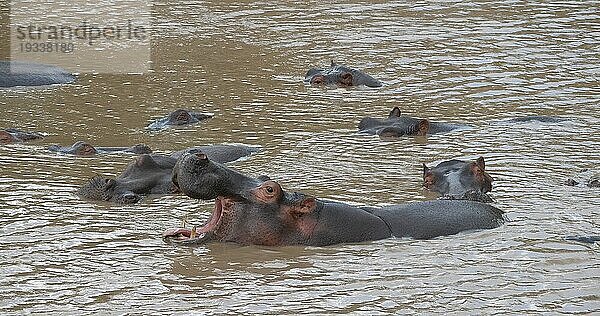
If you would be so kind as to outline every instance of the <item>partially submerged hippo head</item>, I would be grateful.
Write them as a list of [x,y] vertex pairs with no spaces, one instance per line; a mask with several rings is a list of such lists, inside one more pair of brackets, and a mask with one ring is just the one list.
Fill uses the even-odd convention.
[[138,157],[128,165],[125,171],[117,179],[96,176],[91,179],[77,191],[77,195],[84,199],[129,204],[138,202],[144,194],[159,193],[176,193],[178,191],[171,181],[172,169],[175,163],[175,159],[167,156],[145,154]]
[[[457,197],[466,199],[485,200],[485,202],[490,202],[482,195],[491,191],[493,179],[485,170],[485,161],[482,156],[473,161],[468,162],[459,160],[452,160],[443,162],[432,168],[430,168],[423,164],[423,186],[428,190],[438,193],[443,196],[448,195],[455,198]],[[476,198],[478,195],[482,199]]]
[[116,179],[110,178],[105,178],[100,176],[96,176],[91,179],[77,191],[77,195],[87,200],[104,201],[108,201],[123,204],[131,204],[136,203],[141,199],[141,195],[135,193],[127,189],[119,183]]
[[52,145],[48,147],[49,151],[57,152],[65,154],[69,154],[79,156],[92,156],[97,154],[106,153],[115,153],[119,152],[123,153],[146,154],[152,153],[152,151],[147,145],[141,144],[137,144],[131,147],[95,147],[88,143],[83,141],[78,141],[70,146],[65,147],[58,145]]
[[390,112],[387,121],[390,125],[382,128],[377,131],[377,134],[381,137],[386,137],[415,136],[424,136],[428,133],[430,126],[429,120],[425,119],[419,119],[401,115],[401,111],[398,107],[394,107]]
[[381,82],[377,80],[365,73],[359,70],[336,64],[332,61],[329,69],[312,68],[308,71],[305,77],[306,82],[312,85],[339,86],[344,87],[364,85],[368,87],[380,87],[382,86]]
[[189,111],[184,109],[178,109],[169,114],[168,116],[157,120],[149,125],[147,128],[150,129],[160,129],[165,128],[169,126],[179,126],[193,124],[197,123],[201,121],[212,117],[212,114],[207,114],[196,112]]
[[398,107],[394,107],[390,112],[386,119],[381,119],[369,117],[363,118],[359,124],[359,131],[371,134],[376,134],[383,138],[391,137],[412,136],[424,136],[430,132],[430,121],[426,119],[421,119],[403,115]]
[[92,156],[97,154],[98,152],[95,147],[88,143],[83,141],[76,141],[72,146],[65,147],[58,145],[52,145],[48,147],[48,151],[58,152],[66,154],[70,154],[80,156]]
[[20,141],[10,133],[6,131],[2,130],[0,130],[0,144],[8,144],[18,142]]
[[33,140],[42,139],[44,135],[34,132],[27,132],[12,128],[9,128],[4,130],[0,130],[0,144],[20,143],[21,142]]

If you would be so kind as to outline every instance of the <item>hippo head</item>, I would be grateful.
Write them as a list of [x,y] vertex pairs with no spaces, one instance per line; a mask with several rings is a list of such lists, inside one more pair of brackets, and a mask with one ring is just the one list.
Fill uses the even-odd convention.
[[208,200],[213,199],[220,195],[229,196],[238,196],[245,193],[246,189],[254,186],[263,179],[255,179],[242,174],[221,164],[212,161],[199,149],[192,149],[183,155],[177,162],[173,169],[172,180],[175,185],[185,194],[193,198]]
[[209,241],[226,241],[244,244],[276,245],[304,243],[312,231],[316,223],[309,214],[317,209],[315,198],[299,193],[286,193],[278,183],[265,176],[255,178],[249,177],[225,166],[209,160],[200,150],[186,154],[179,159],[173,171],[173,180],[181,191],[190,197],[206,200],[216,198],[213,214],[205,225],[196,229],[181,228],[168,230],[164,235],[166,239],[181,243],[199,243]]
[[78,189],[77,194],[80,197],[88,200],[107,201],[124,204],[132,204],[138,202],[141,198],[141,196],[122,187],[118,181],[118,180],[110,178],[106,178],[99,176],[95,176],[88,181],[85,185]]
[[83,141],[79,141],[68,147],[64,147],[57,145],[52,145],[48,147],[48,150],[62,153],[75,155],[80,156],[92,156],[98,153],[96,149],[90,144]]
[[251,244],[271,246],[303,244],[308,244],[314,232],[318,222],[316,198],[299,193],[286,193],[277,182],[269,180],[249,190],[246,198],[227,196],[220,196],[216,199],[213,214],[203,227],[189,229],[181,228],[168,230],[164,233],[164,237],[177,243],[192,244],[212,241],[231,242],[247,245]]
[[8,144],[18,142],[19,140],[10,133],[6,131],[2,130],[0,130],[0,144]]
[[188,111],[183,109],[178,109],[170,114],[168,117],[168,124],[171,125],[184,125],[194,123],[198,121],[199,120]]
[[158,193],[177,193],[178,191],[171,181],[171,173],[174,162],[168,157],[163,157],[165,161],[151,155],[145,154],[135,158],[128,166],[123,173],[116,179],[109,178],[105,178],[98,176],[94,177],[78,190],[77,194],[84,199],[104,201],[109,201],[118,203],[129,204],[138,202],[141,198],[143,194]]
[[397,137],[409,135],[412,136],[425,136],[429,132],[430,124],[429,120],[425,119],[419,119],[401,115],[401,111],[398,107],[394,107],[385,121],[389,126],[379,129],[377,133],[380,137]]
[[331,65],[329,69],[311,68],[305,76],[305,81],[311,85],[324,86],[336,86],[345,87],[363,85],[370,87],[380,87],[381,83],[364,72],[341,65],[339,65],[331,61]]
[[148,146],[144,144],[137,144],[126,150],[129,152],[136,154],[148,154],[152,153],[152,149]]

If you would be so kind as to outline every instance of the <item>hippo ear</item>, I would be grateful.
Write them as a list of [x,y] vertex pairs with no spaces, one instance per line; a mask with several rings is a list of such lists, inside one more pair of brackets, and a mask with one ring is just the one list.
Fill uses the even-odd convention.
[[482,156],[480,156],[476,161],[477,166],[483,171],[485,171],[485,164],[484,157]]
[[401,112],[399,108],[398,107],[394,107],[389,114],[388,118],[399,117],[401,116]]
[[422,119],[418,124],[418,128],[417,135],[420,136],[425,136],[428,132],[430,126],[430,122],[426,119]]
[[425,163],[422,164],[423,168],[423,177],[424,177],[429,173],[431,173],[431,169],[428,167],[427,167]]
[[314,211],[316,207],[316,200],[314,197],[308,196],[298,203],[297,203],[292,207],[291,212],[296,215],[298,216],[302,216],[303,215],[308,214]]

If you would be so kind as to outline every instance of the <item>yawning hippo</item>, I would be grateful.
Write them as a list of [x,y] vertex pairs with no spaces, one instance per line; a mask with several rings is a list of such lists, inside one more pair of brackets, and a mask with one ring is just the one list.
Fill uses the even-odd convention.
[[462,200],[439,200],[381,207],[358,207],[343,203],[322,200],[299,192],[287,192],[275,181],[249,177],[210,160],[203,152],[198,152],[182,156],[173,171],[177,187],[188,196],[200,199],[216,199],[213,214],[204,226],[190,229],[180,228],[167,230],[163,235],[166,240],[179,243],[190,244],[214,241],[273,246],[298,245],[322,246],[336,244],[377,240],[392,237],[408,237],[423,239],[455,234],[463,231],[496,228],[504,222],[502,211],[488,204]]

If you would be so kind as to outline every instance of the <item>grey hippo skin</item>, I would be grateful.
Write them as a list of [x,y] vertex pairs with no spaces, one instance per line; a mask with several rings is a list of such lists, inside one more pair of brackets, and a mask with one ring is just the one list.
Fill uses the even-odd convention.
[[600,235],[594,235],[590,236],[567,236],[566,235],[565,240],[574,241],[585,243],[592,243],[599,242],[600,240]]
[[485,170],[485,161],[483,157],[480,157],[473,161],[452,160],[441,162],[437,166],[430,168],[423,164],[423,187],[430,191],[435,192],[441,195],[443,199],[461,199],[474,200],[487,203],[494,202],[486,193],[491,191],[493,179]]
[[63,69],[59,67],[34,63],[17,61],[0,61],[0,88],[7,88],[21,86],[39,86],[71,83],[75,81],[75,76]]
[[148,146],[142,144],[137,144],[131,147],[95,147],[88,143],[83,141],[78,141],[72,145],[64,147],[59,145],[52,145],[48,147],[48,151],[56,152],[64,154],[69,154],[79,156],[93,156],[97,154],[118,153],[148,154],[153,152]]
[[305,76],[305,82],[311,85],[320,86],[340,86],[342,87],[357,86],[363,85],[369,87],[381,87],[382,83],[362,71],[344,66],[336,64],[332,60],[330,68],[326,69],[316,68],[311,68]]
[[368,117],[362,119],[359,124],[358,127],[359,132],[386,137],[417,136],[424,136],[428,134],[442,133],[451,131],[456,129],[469,128],[465,125],[459,125],[441,122],[433,122],[426,119],[420,119],[402,115],[400,110],[398,107],[394,107],[390,112],[387,119],[383,119]]
[[180,190],[192,198],[205,199],[216,198],[213,214],[204,226],[196,228],[176,228],[167,230],[163,235],[166,241],[189,245],[214,241],[272,246],[301,245],[323,246],[342,243],[350,243],[376,240],[393,237],[407,237],[425,239],[455,234],[463,231],[496,228],[504,223],[503,212],[490,205],[473,201],[441,200],[394,205],[381,208],[352,206],[348,204],[323,200],[298,192],[286,192],[277,182],[267,179],[249,177],[210,160],[203,152],[184,155],[173,170],[174,180]]
[[138,202],[146,194],[170,194],[179,192],[178,188],[172,183],[172,171],[179,158],[186,153],[200,151],[204,152],[213,159],[222,163],[231,162],[250,155],[258,151],[258,148],[241,145],[213,145],[186,149],[169,155],[153,154],[144,154],[136,158],[128,165],[123,173],[115,179],[96,176],[91,179],[77,191],[77,195],[84,199],[129,204]]
[[8,129],[0,130],[0,144],[4,144],[17,143],[34,140],[42,139],[44,136],[36,132],[28,132],[16,129],[10,128]]
[[195,124],[201,121],[212,117],[212,114],[207,114],[196,112],[189,111],[184,109],[178,109],[171,113],[167,116],[163,118],[157,120],[147,126],[148,129],[153,130],[158,130],[172,126],[178,126]]

